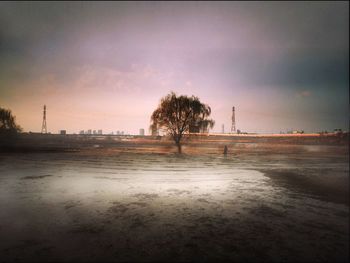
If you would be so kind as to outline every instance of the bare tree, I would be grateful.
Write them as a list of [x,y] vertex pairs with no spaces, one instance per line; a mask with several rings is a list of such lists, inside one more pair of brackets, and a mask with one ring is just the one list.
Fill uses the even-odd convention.
[[171,136],[175,142],[175,143],[178,148],[178,152],[181,153],[181,139],[185,133],[189,132],[190,126],[195,126],[202,130],[206,130],[209,126],[211,129],[214,125],[214,121],[212,119],[208,119],[211,113],[211,109],[208,105],[201,103],[198,97],[193,96],[189,97],[184,95],[178,96],[173,92],[162,98],[158,107],[153,113],[151,117],[151,123],[150,130],[155,128],[161,129]]

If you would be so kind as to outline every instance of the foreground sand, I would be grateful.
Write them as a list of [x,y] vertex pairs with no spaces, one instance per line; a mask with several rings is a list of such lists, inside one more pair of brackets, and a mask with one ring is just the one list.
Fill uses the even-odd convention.
[[2,261],[158,261],[217,260],[294,262],[327,261],[348,262],[349,254],[349,189],[349,152],[347,146],[266,144],[230,144],[228,156],[221,156],[221,146],[203,147],[185,146],[183,156],[169,151],[168,146],[130,146],[88,149],[76,152],[54,153],[6,153],[0,155],[0,252]]

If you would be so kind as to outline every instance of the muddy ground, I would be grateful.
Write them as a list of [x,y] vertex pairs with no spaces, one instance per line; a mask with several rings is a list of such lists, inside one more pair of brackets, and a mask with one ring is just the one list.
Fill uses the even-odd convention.
[[347,145],[311,145],[274,143],[230,142],[228,156],[222,154],[222,143],[183,146],[183,154],[178,156],[171,145],[126,144],[118,147],[95,147],[69,152],[13,152],[0,154],[0,261],[141,261],[225,261],[280,262],[347,262],[349,257],[349,150]]

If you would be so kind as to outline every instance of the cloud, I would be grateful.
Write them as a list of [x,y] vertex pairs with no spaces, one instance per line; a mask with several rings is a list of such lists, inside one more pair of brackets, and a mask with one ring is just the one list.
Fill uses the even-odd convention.
[[312,93],[311,92],[307,90],[305,90],[297,92],[297,96],[300,97],[304,97],[302,98],[309,97]]
[[[148,121],[148,115],[160,98],[172,90],[182,94],[195,95],[214,106],[230,110],[233,104],[253,111],[267,106],[272,115],[280,105],[302,120],[306,118],[303,112],[313,109],[316,115],[325,116],[321,111],[334,115],[333,119],[343,116],[344,124],[349,123],[347,114],[349,89],[349,41],[348,2],[324,2],[320,3],[290,2],[286,3],[256,2],[154,2],[150,3],[120,2],[70,3],[0,2],[0,103],[14,109],[22,108],[20,117],[31,127],[33,121],[30,116],[45,103],[50,105],[50,113],[67,111],[66,115],[84,111],[87,117],[100,111],[102,116],[107,112],[125,113],[125,123],[137,131],[139,127],[135,120],[127,120],[132,116],[144,114],[144,121]],[[225,124],[226,111],[217,115],[218,121]],[[281,120],[276,120],[268,128],[281,127]],[[247,124],[256,125],[254,119],[241,118]],[[338,108],[332,107],[335,100]],[[121,122],[119,116],[115,121]]]
[[171,74],[164,74],[153,67],[149,65],[133,64],[129,70],[120,70],[113,67],[106,67],[94,65],[88,65],[72,68],[64,74],[59,71],[50,71],[28,75],[17,79],[13,79],[7,87],[6,92],[2,92],[9,103],[21,101],[22,105],[25,100],[27,105],[35,102],[53,100],[57,102],[61,100],[62,102],[79,100],[79,103],[86,102],[86,104],[93,104],[106,100],[106,104],[111,103],[112,98],[117,101],[134,101],[143,98],[144,100],[151,99],[155,94],[164,93],[171,89],[174,78]]
[[90,66],[84,66],[77,69],[76,72],[77,76],[73,82],[74,89],[81,91],[87,91],[91,90],[91,92],[97,91],[109,93],[137,94],[148,95],[144,92],[152,94],[161,90],[167,89],[171,86],[173,81],[172,74],[165,74],[149,65],[133,64],[130,70],[121,71],[112,67]]
[[192,82],[190,81],[186,81],[186,84],[185,82],[186,87],[190,88],[191,86],[192,88]]

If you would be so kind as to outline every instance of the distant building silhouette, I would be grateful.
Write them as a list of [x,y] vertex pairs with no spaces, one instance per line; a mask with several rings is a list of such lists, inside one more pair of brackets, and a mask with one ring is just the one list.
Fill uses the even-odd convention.
[[236,128],[235,113],[235,107],[232,107],[232,120],[231,133],[232,133],[236,132]]

